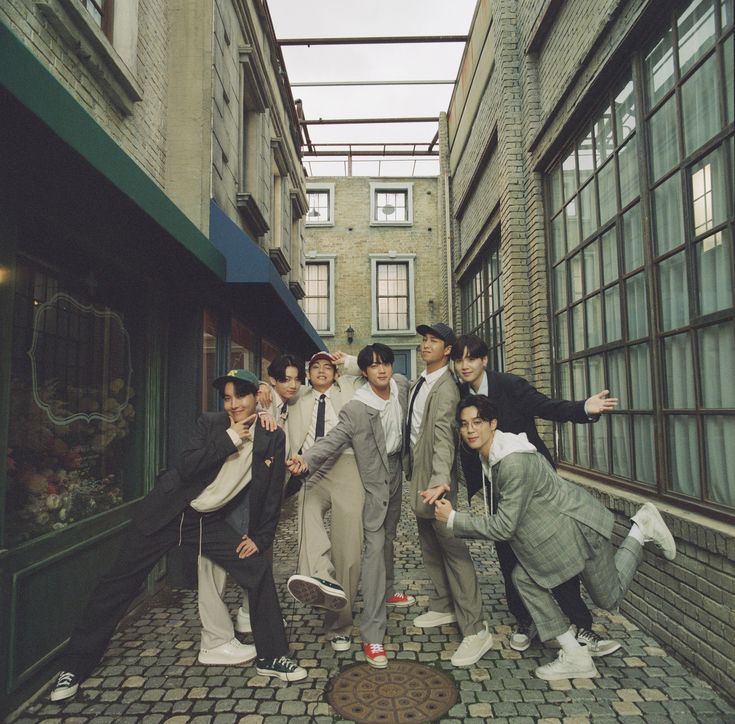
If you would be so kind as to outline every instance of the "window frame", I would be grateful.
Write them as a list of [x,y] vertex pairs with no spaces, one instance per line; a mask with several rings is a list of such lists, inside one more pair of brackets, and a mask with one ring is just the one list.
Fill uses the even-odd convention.
[[[331,227],[335,225],[335,183],[308,184],[307,182],[306,187],[307,202],[308,208],[305,218],[305,226],[310,227]],[[328,196],[328,219],[314,221],[311,212],[310,193],[326,193]]]
[[[304,311],[315,330],[323,337],[333,337],[336,333],[335,296],[335,278],[336,254],[330,253],[325,253],[309,252],[306,256],[304,275],[304,288],[306,292],[303,299]],[[324,329],[320,329],[311,319],[306,311],[306,300],[309,299],[308,290],[308,266],[326,265],[328,270],[328,327]]]
[[[404,227],[413,225],[413,182],[370,182],[370,218],[369,222],[370,226],[400,226]],[[406,193],[406,220],[380,220],[376,219],[377,207],[377,195],[384,192],[391,193]]]
[[[389,336],[415,336],[415,316],[415,253],[398,253],[394,251],[386,253],[369,254],[371,269],[371,335],[384,337]],[[407,268],[407,274],[408,292],[407,296],[408,304],[407,329],[380,329],[378,322],[378,267],[382,264],[405,264]]]

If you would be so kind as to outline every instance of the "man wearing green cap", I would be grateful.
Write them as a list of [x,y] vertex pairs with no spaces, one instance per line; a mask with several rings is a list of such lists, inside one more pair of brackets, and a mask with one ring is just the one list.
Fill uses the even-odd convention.
[[[252,653],[258,673],[294,682],[306,678],[306,671],[288,657],[288,645],[270,563],[263,553],[272,545],[281,503],[281,486],[285,470],[285,437],[280,429],[270,432],[255,423],[258,379],[247,370],[232,370],[212,383],[224,397],[224,413],[205,413],[198,419],[194,432],[176,467],[163,471],[152,490],[139,504],[114,565],[99,579],[79,622],[73,630],[51,700],[56,701],[71,698],[98,663],[117,625],[142,586],[148,573],[167,551],[177,545],[191,546],[225,569],[249,595],[254,642]],[[242,536],[225,520],[229,509],[246,489],[250,499],[249,534]]]

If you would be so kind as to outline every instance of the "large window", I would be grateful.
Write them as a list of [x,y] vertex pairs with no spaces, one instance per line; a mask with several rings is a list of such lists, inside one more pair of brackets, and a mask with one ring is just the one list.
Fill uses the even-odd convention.
[[112,41],[113,32],[114,0],[80,0],[81,4],[85,7],[95,23],[104,33]]
[[[50,269],[37,262],[19,257],[15,273],[7,466],[8,489],[5,504],[5,535],[0,547],[10,547],[62,529],[110,509],[141,494],[142,449],[141,440],[145,373],[143,333],[140,328],[136,295],[114,290],[116,280],[90,275],[85,281]],[[93,290],[105,287],[105,301]]]
[[307,190],[308,210],[305,221],[307,226],[330,226],[334,225],[334,204],[335,184],[324,184],[317,186],[308,185]]
[[497,232],[491,239],[484,254],[473,266],[460,282],[462,330],[467,334],[475,334],[485,340],[489,349],[489,357],[488,364],[490,368],[499,371],[504,371],[503,304],[500,253],[500,236]]
[[371,216],[370,221],[371,225],[411,225],[413,220],[412,184],[403,182],[370,183],[371,203]]
[[388,254],[371,254],[372,300],[372,334],[414,334],[414,273],[413,269],[415,254],[397,254],[393,252]]
[[333,335],[335,322],[334,311],[334,255],[314,255],[307,260],[305,270],[305,285],[304,310],[310,322],[320,334]]
[[592,426],[561,426],[561,459],[652,488],[665,495],[723,507],[735,506],[735,488],[727,477],[735,467],[735,391],[731,374],[735,368],[734,273],[732,248],[735,214],[733,198],[733,0],[697,0],[678,12],[672,12],[669,24],[633,60],[628,75],[619,82],[575,141],[549,171],[547,189],[557,391],[559,397],[579,399],[607,386],[620,400],[620,410]]

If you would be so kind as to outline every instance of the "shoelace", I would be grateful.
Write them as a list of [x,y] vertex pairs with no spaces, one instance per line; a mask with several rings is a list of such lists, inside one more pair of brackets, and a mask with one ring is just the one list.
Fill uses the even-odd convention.
[[382,653],[384,652],[384,648],[382,644],[369,644],[369,648],[371,653],[374,654]]
[[284,656],[277,658],[275,664],[280,665],[285,669],[290,672],[296,670],[297,666],[295,662]]
[[59,677],[57,682],[57,686],[67,686],[72,683],[74,678],[74,674],[70,672],[64,672],[59,675]]
[[602,640],[601,636],[595,632],[590,630],[582,630],[578,635],[578,637],[596,644]]

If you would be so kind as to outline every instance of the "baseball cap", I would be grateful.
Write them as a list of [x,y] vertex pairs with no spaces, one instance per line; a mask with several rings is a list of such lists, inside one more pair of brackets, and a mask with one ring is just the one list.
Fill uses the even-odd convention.
[[313,363],[318,361],[323,360],[330,362],[334,365],[334,362],[329,352],[323,350],[314,354],[310,359],[308,363],[309,368]]
[[444,323],[438,322],[435,323],[419,325],[416,329],[417,333],[422,335],[431,334],[443,340],[446,344],[453,345],[456,341],[456,337],[453,329]]
[[257,376],[251,371],[243,369],[232,369],[224,375],[217,378],[212,382],[212,386],[218,389],[222,389],[227,382],[243,381],[251,384],[257,389],[260,382]]

